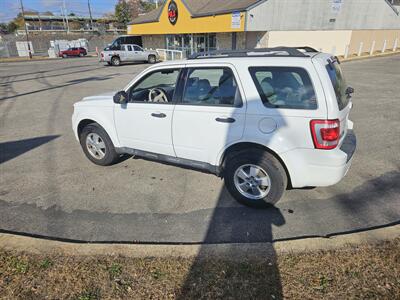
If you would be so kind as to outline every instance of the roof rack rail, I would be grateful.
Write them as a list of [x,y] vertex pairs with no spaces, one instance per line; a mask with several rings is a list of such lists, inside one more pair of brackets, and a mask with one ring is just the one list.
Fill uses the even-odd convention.
[[[188,59],[203,59],[219,57],[274,57],[278,56],[297,57],[309,57],[302,51],[311,52],[319,52],[311,47],[298,47],[300,48],[292,47],[275,47],[273,48],[259,48],[255,49],[235,50],[220,50],[205,52],[201,52],[192,54]],[[314,51],[307,51],[312,50]]]
[[321,51],[319,51],[314,48],[307,46],[303,46],[301,47],[296,47],[296,49],[306,51],[304,52],[317,53]]

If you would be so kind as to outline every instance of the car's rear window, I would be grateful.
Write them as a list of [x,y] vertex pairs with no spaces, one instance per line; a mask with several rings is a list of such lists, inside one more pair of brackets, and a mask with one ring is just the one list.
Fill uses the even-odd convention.
[[350,99],[346,93],[347,85],[340,66],[338,62],[334,61],[336,62],[331,62],[326,65],[326,68],[333,86],[335,92],[339,110],[343,110],[348,104]]
[[260,96],[264,106],[271,108],[304,109],[318,109],[317,101],[314,89],[309,75],[305,69],[297,67],[251,67],[249,70]]

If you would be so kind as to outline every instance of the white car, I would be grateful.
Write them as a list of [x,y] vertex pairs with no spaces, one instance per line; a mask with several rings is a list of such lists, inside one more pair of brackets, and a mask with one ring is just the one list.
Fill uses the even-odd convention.
[[221,51],[195,56],[187,60],[166,62],[150,67],[135,78],[120,92],[88,97],[75,104],[72,120],[74,132],[86,156],[97,165],[110,165],[116,163],[123,154],[133,155],[210,172],[224,178],[226,186],[234,198],[246,205],[258,207],[277,202],[287,188],[298,188],[314,186],[329,186],[338,183],[349,170],[356,147],[356,139],[352,130],[353,124],[349,119],[349,113],[352,107],[351,94],[355,91],[346,84],[337,58],[308,48],[286,48],[285,47],[246,51]]
[[124,45],[120,45],[116,47],[110,47],[106,48],[101,52],[100,57],[100,61],[106,62],[110,65],[117,66],[121,65],[122,63],[131,62],[147,62],[152,64],[156,63],[159,59],[159,55],[156,51],[152,50],[147,50],[137,45],[131,44],[133,45],[125,44]]

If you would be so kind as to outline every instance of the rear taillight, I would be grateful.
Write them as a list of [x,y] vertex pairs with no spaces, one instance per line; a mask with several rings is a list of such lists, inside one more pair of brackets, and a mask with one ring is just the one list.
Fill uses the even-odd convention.
[[312,137],[313,139],[314,145],[316,149],[323,149],[327,150],[336,148],[339,142],[340,136],[340,122],[337,118],[336,120],[311,120],[310,124]]

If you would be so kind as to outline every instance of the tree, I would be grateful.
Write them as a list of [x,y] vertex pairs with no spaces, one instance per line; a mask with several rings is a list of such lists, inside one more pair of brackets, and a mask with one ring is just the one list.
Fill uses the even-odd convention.
[[131,21],[131,16],[130,7],[126,1],[124,0],[119,0],[115,7],[115,16],[118,22],[125,24],[125,25]]
[[146,1],[140,0],[140,4],[142,11],[143,12],[145,13],[150,11],[156,8],[156,7],[155,3],[150,2]]
[[9,33],[13,33],[18,29],[18,25],[14,22],[12,21],[8,23],[7,28],[7,32]]
[[8,23],[0,23],[0,32],[5,34],[14,33],[17,29],[17,25],[12,21]]

